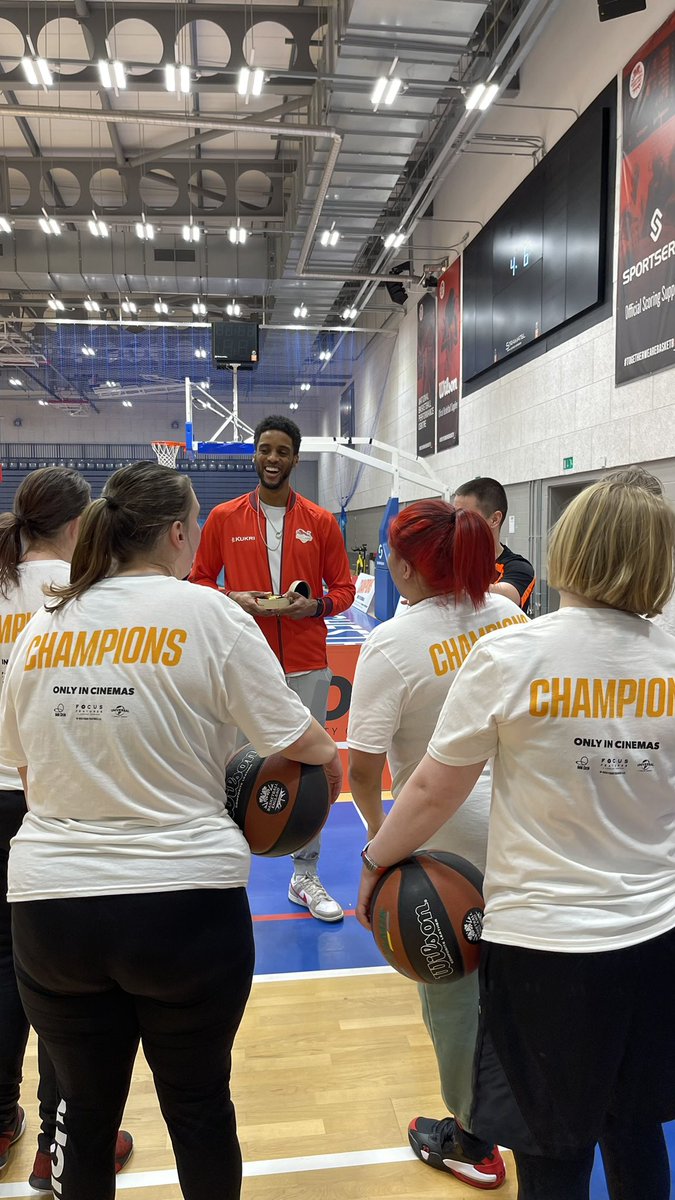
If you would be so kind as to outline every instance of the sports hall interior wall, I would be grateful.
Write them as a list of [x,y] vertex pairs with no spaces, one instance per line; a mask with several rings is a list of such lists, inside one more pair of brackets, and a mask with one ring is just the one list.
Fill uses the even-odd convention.
[[[505,538],[514,550],[529,555],[541,571],[547,513],[538,510],[536,496],[545,504],[548,490],[562,480],[589,479],[606,469],[629,463],[647,462],[666,483],[675,453],[675,375],[671,369],[619,387],[614,384],[614,319],[613,315],[460,400],[459,446],[425,460],[450,489],[477,474],[495,476],[505,484],[517,530]],[[521,73],[521,93],[517,102],[533,109],[508,111],[510,102],[495,106],[485,132],[527,132],[542,137],[548,150],[576,118],[569,108],[580,114],[620,71],[633,52],[663,23],[673,9],[670,0],[651,0],[647,11],[604,24],[598,21],[597,6],[585,0],[567,0],[556,11]],[[356,433],[416,453],[416,304],[422,290],[410,289],[405,313],[388,321],[400,320],[396,340],[374,337],[354,374]],[[452,171],[452,186],[435,196],[433,218],[418,225],[411,254],[415,270],[454,259],[449,250],[490,218],[533,167],[528,157],[469,154]],[[351,545],[360,526],[359,511],[368,513],[363,526],[371,529],[389,494],[389,477],[366,468],[350,508]],[[345,468],[339,480],[335,459],[328,457],[320,463],[320,502],[335,512],[345,491]],[[404,502],[431,494],[403,481],[399,492]],[[325,413],[323,433],[335,433],[338,418],[335,406]],[[573,457],[574,470],[563,475],[563,458]],[[616,255],[612,253],[613,292]],[[622,150],[618,136],[617,161]]]
[[[15,490],[27,473],[40,467],[51,465],[69,466],[79,470],[90,484],[94,498],[98,497],[107,479],[114,470],[130,462],[155,459],[149,444],[43,443],[0,443],[0,464],[3,470],[0,485],[0,512],[11,509]],[[179,462],[179,469],[187,471],[200,505],[200,521],[205,520],[213,507],[256,488],[258,477],[249,460],[233,459],[222,457],[197,457],[190,463],[184,455]],[[294,485],[301,494],[316,502],[318,490],[318,470],[316,461],[307,459],[298,463],[294,473]]]

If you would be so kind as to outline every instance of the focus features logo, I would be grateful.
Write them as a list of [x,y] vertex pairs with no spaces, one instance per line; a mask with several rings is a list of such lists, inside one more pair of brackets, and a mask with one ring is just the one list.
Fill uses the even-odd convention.
[[652,241],[656,243],[661,235],[663,224],[663,215],[661,210],[657,207],[654,211],[650,223],[650,236]]

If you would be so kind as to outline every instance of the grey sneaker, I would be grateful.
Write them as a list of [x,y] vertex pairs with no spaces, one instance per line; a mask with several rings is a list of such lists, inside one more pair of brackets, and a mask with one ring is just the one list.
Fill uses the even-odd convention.
[[289,885],[288,898],[291,902],[308,909],[312,916],[319,920],[326,922],[336,922],[343,919],[344,913],[340,904],[328,894],[317,875],[310,874],[302,875],[294,874]]

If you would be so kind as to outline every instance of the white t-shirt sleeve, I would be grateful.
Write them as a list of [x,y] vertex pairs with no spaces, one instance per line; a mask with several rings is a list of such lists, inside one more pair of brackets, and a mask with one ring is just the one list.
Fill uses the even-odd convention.
[[503,707],[504,690],[499,666],[495,661],[486,642],[479,642],[472,650],[456,675],[440,714],[428,748],[429,756],[449,766],[463,766],[478,763],[494,756],[498,748],[498,720]]
[[20,636],[11,652],[4,679],[4,684],[0,701],[0,762],[10,767],[26,766],[27,758],[20,739],[14,701],[14,684],[16,673],[17,648],[23,646],[25,638]]
[[373,754],[387,753],[390,749],[394,735],[399,727],[402,712],[408,691],[405,680],[397,669],[375,644],[366,643],[361,650],[356,669],[350,706],[347,741],[350,748]]
[[264,757],[284,749],[298,739],[311,725],[311,715],[299,698],[287,685],[281,666],[252,618],[247,618],[227,658],[225,673],[226,705],[229,718],[249,740],[258,754]]

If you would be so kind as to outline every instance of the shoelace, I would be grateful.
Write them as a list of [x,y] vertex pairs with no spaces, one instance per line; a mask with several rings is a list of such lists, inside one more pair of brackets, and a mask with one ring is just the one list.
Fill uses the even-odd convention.
[[302,889],[310,895],[312,899],[320,901],[325,900],[330,901],[331,899],[325,888],[317,877],[307,876],[301,885]]

